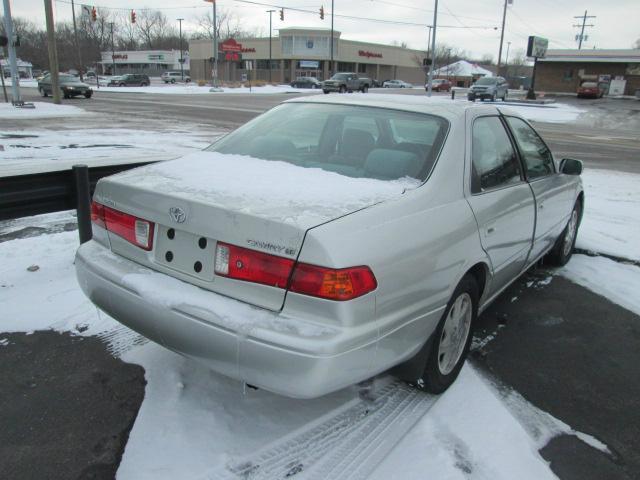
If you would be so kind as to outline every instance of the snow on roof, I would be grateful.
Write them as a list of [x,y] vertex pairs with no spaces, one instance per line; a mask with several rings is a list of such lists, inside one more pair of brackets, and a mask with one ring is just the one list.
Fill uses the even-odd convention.
[[538,61],[543,62],[604,62],[619,63],[640,62],[640,49],[585,49],[581,50],[573,49],[557,49],[555,50],[548,50],[544,58],[539,58]]
[[[32,65],[30,62],[24,61],[20,59],[17,59],[17,66],[20,67],[32,67]],[[5,58],[1,59],[0,60],[0,65],[4,66],[8,66],[9,64],[9,60]]]
[[434,71],[434,75],[441,75],[461,77],[484,76],[494,76],[491,71],[481,67],[478,64],[469,62],[465,60],[460,60],[449,65],[441,67]]

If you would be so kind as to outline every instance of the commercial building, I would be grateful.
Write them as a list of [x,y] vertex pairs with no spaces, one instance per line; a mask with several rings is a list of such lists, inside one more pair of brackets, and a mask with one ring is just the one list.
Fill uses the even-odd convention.
[[636,49],[602,50],[588,50],[548,50],[545,58],[539,58],[536,67],[535,89],[539,91],[552,92],[576,92],[578,86],[585,81],[594,81],[607,84],[609,94],[622,95],[634,95],[635,90],[640,89],[640,50]]
[[[145,74],[149,76],[159,76],[166,71],[180,71],[180,50],[144,50],[142,51],[129,51],[101,52],[101,60],[99,63],[99,72],[103,74],[118,75],[133,73]],[[185,72],[189,72],[189,52],[183,52],[184,68]]]
[[460,60],[451,64],[438,68],[434,72],[434,78],[444,78],[450,81],[454,86],[461,87],[469,87],[479,78],[486,76],[494,76],[492,71],[482,67],[478,64],[469,62],[465,60]]
[[[32,73],[33,67],[31,63],[17,58],[17,66],[19,78],[28,79],[34,78]],[[11,73],[10,66],[8,58],[0,59],[0,66],[2,70],[4,77],[10,77]]]
[[[219,44],[219,67],[218,78],[223,81],[242,81],[248,74],[253,79],[259,79],[281,83],[288,83],[297,77],[310,76],[323,80],[330,77],[330,70],[354,72],[377,80],[400,79],[413,83],[422,83],[426,79],[422,64],[426,55],[424,51],[405,48],[397,46],[376,44],[342,39],[340,32],[334,30],[333,43],[334,68],[330,69],[331,47],[331,31],[327,29],[295,28],[279,29],[279,35],[271,40],[271,72],[269,72],[269,56],[270,42],[268,38],[229,39]],[[210,80],[212,75],[213,44],[210,40],[191,40],[189,46],[191,65],[191,77],[195,80]]]

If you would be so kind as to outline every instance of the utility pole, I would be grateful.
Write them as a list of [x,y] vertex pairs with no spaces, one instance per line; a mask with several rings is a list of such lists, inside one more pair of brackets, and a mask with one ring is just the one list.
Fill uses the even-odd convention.
[[212,84],[212,89],[209,91],[222,91],[218,89],[218,40],[217,21],[216,0],[204,0],[204,1],[212,3],[213,23],[213,55]]
[[78,37],[75,12],[74,0],[71,0],[72,13],[75,45],[77,51],[78,57],[78,66],[80,81],[83,82],[83,65],[81,52]]
[[183,52],[182,31],[182,24],[183,18],[178,18],[179,24],[179,39],[180,57],[181,79],[183,82],[184,80],[184,65]]
[[432,92],[432,88],[433,74],[435,66],[435,48],[436,36],[437,20],[438,0],[435,0],[434,12],[433,23],[433,34],[431,38],[431,50],[433,58],[430,67],[428,79],[427,96],[431,98]]
[[47,31],[48,54],[49,58],[49,67],[51,80],[53,101],[56,105],[61,103],[60,93],[61,94],[59,82],[59,73],[57,52],[55,36],[55,30],[53,16],[52,0],[44,0]]
[[331,5],[331,24],[330,47],[330,60],[329,77],[332,77],[334,73],[334,0],[332,0]]
[[[8,40],[8,48],[10,69],[12,81],[12,95],[14,104],[21,102],[19,83],[19,77],[17,65],[17,58],[15,48],[15,42],[16,38],[14,34],[10,6],[10,0],[4,0],[4,16],[5,30]],[[4,78],[4,69],[0,67],[0,72]]]
[[275,10],[266,10],[269,14],[269,81],[271,84],[272,80],[272,15]]
[[504,71],[505,70],[504,76],[505,78],[507,77],[509,73],[509,69],[508,64],[509,53],[511,42],[507,42],[507,47],[504,65],[505,65]]
[[116,76],[116,66],[115,57],[114,36],[114,22],[109,22],[110,28],[111,41],[112,51],[112,75]]
[[497,70],[498,76],[500,73],[501,61],[504,37],[505,23],[506,22],[507,4],[512,4],[512,0],[504,0],[503,15],[501,33],[499,51],[498,59],[497,64]]
[[581,28],[581,31],[577,38],[579,42],[578,50],[581,50],[583,40],[587,38],[584,34],[585,27],[593,27],[596,25],[590,24],[586,24],[587,19],[597,18],[594,16],[588,16],[586,9],[583,16],[573,16],[577,19],[582,19],[582,24],[574,24],[573,27]]
[[[428,25],[427,27],[428,31],[427,53],[426,58],[430,60],[431,44],[431,36],[432,26]],[[427,82],[428,82],[428,72],[425,68],[425,74]],[[431,59],[431,62],[433,62],[433,59]]]

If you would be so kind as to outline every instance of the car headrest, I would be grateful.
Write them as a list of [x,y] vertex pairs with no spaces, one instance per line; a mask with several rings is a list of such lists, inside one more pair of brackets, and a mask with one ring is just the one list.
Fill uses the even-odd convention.
[[359,157],[362,161],[374,146],[375,144],[375,138],[371,133],[364,130],[348,128],[343,131],[342,150],[343,154],[348,157]]
[[419,157],[414,153],[400,150],[384,149],[374,149],[368,155],[365,162],[365,173],[369,176],[382,179],[395,179],[407,176],[413,177],[417,177],[421,166]]

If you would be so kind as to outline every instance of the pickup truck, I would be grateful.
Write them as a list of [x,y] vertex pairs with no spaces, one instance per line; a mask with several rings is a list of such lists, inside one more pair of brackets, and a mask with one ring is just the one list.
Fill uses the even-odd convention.
[[372,83],[371,79],[367,78],[359,78],[356,73],[348,72],[335,73],[330,79],[324,81],[322,85],[323,91],[326,94],[333,91],[341,93],[359,91],[366,93],[370,87]]

